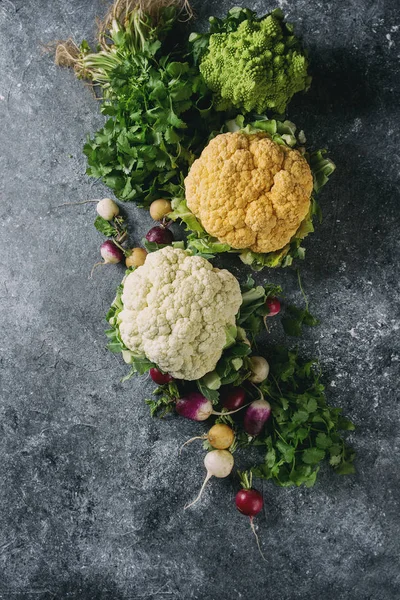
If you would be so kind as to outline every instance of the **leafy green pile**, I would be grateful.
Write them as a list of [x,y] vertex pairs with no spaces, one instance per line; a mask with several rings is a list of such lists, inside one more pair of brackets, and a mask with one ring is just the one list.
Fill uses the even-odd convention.
[[[337,474],[342,475],[355,473],[354,464],[355,452],[345,441],[342,432],[355,430],[354,424],[342,416],[342,409],[333,407],[327,404],[321,377],[320,366],[316,360],[305,360],[300,358],[297,351],[292,351],[282,347],[270,347],[267,356],[270,367],[269,378],[258,388],[271,405],[271,416],[263,433],[253,438],[243,431],[241,412],[234,416],[221,414],[215,421],[229,424],[235,431],[236,440],[230,452],[239,451],[249,446],[265,448],[265,456],[262,462],[252,469],[254,476],[271,481],[282,487],[299,486],[313,487],[319,471],[324,462],[328,462]],[[176,400],[191,389],[177,381],[157,387],[154,391],[155,398],[146,400],[152,415],[162,416],[173,411]],[[253,384],[248,384],[244,377],[242,383],[250,397],[257,398],[259,393]],[[205,441],[206,450],[213,450]],[[218,406],[218,401],[213,397],[213,404]]]
[[[222,414],[216,421],[227,423],[234,428],[236,437],[235,447],[239,450],[250,445],[264,447],[266,451],[265,460],[252,471],[258,477],[272,480],[280,486],[302,485],[313,486],[321,464],[326,458],[338,474],[354,473],[354,453],[341,436],[340,431],[354,430],[354,424],[341,416],[341,409],[330,407],[326,401],[320,368],[316,360],[305,361],[299,357],[297,352],[281,347],[270,347],[266,355],[271,369],[268,378],[258,387],[248,381],[251,371],[249,359],[253,352],[247,336],[252,339],[262,330],[265,317],[268,313],[266,298],[281,296],[282,289],[269,283],[258,287],[250,276],[242,286],[243,302],[225,349],[214,371],[195,381],[174,380],[156,388],[151,399],[146,400],[152,416],[157,415],[162,416],[173,411],[177,400],[192,391],[197,390],[218,407],[221,393],[226,387],[243,386],[249,398],[255,399],[262,395],[271,403],[272,415],[262,435],[253,438],[243,431],[242,414],[232,416]],[[158,366],[144,357],[134,355],[122,342],[119,332],[118,316],[123,308],[122,298],[123,286],[122,282],[106,318],[111,328],[106,331],[109,351],[121,354],[130,367],[130,371],[123,381],[137,374],[141,375]],[[310,313],[304,292],[299,281],[306,303],[305,309],[289,306],[282,321],[284,328],[294,335],[300,335],[302,324],[314,325],[318,322]]]
[[235,7],[229,11],[224,21],[211,16],[209,31],[205,34],[194,33],[190,37],[194,59],[199,62],[199,68],[207,85],[214,93],[214,103],[217,110],[227,110],[235,108],[247,113],[254,111],[262,113],[271,111],[276,114],[283,114],[293,95],[298,92],[308,89],[311,79],[307,72],[308,62],[299,40],[293,33],[293,26],[285,22],[282,11],[278,9],[260,19],[252,10]]
[[145,207],[158,197],[171,197],[181,193],[183,179],[196,155],[206,143],[211,131],[220,127],[220,116],[211,110],[211,96],[197,68],[184,59],[182,49],[176,47],[171,40],[179,13],[175,6],[160,9],[157,24],[138,8],[132,10],[121,23],[114,19],[108,34],[108,44],[96,53],[90,53],[87,44],[81,45],[81,55],[75,68],[81,77],[88,79],[103,89],[103,102],[100,110],[108,119],[103,127],[83,146],[88,162],[87,174],[101,179],[121,201],[134,200]]
[[250,250],[236,250],[209,235],[204,229],[199,221],[189,209],[183,197],[177,197],[172,201],[173,212],[168,215],[170,219],[183,221],[187,226],[186,230],[190,232],[187,238],[187,246],[191,251],[207,258],[213,258],[216,254],[228,252],[239,254],[240,259],[257,272],[265,267],[285,267],[291,265],[295,259],[305,259],[305,249],[302,245],[304,238],[315,229],[313,223],[314,218],[321,218],[321,212],[315,196],[328,181],[330,176],[335,171],[335,165],[330,159],[325,157],[325,150],[318,150],[310,153],[304,150],[305,139],[304,132],[296,132],[296,126],[290,121],[279,121],[261,117],[257,120],[249,122],[242,114],[235,119],[225,122],[224,131],[236,131],[240,130],[250,133],[262,131],[267,133],[273,141],[302,151],[311,168],[314,181],[314,191],[309,212],[288,244],[278,251],[266,253],[257,253]]
[[355,430],[352,422],[342,417],[340,408],[333,408],[328,405],[324,393],[324,387],[320,380],[321,372],[316,360],[306,361],[300,359],[296,351],[289,351],[284,348],[274,348],[268,358],[270,365],[270,377],[259,387],[270,403],[272,410],[272,417],[268,423],[264,437],[255,440],[255,445],[266,446],[267,450],[263,463],[253,469],[254,475],[265,479],[271,479],[280,486],[288,486],[305,484],[308,488],[314,484],[322,461],[326,458],[338,474],[350,474],[354,472],[354,452],[341,437],[340,431]]

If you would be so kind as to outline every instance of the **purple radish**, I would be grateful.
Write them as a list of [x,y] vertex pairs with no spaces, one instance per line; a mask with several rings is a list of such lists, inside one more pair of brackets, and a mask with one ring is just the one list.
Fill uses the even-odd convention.
[[[224,412],[223,413],[214,411],[211,401],[206,398],[199,392],[192,392],[177,400],[176,406],[176,410],[180,416],[197,421],[203,421],[210,417],[212,414],[217,415],[227,415],[238,411]],[[240,410],[245,407],[242,407],[237,410]]]
[[248,407],[245,414],[244,421],[244,428],[247,433],[252,436],[257,436],[262,430],[266,422],[270,418],[271,412],[271,407],[269,403],[261,397],[260,399],[253,401]]
[[172,232],[168,229],[162,226],[155,226],[149,230],[145,237],[150,242],[154,242],[158,244],[163,244],[167,245],[172,243],[174,239]]
[[124,257],[122,250],[111,240],[107,240],[101,244],[100,249],[100,253],[103,259],[103,262],[99,262],[94,265],[92,269],[90,277],[92,276],[94,269],[98,266],[108,264],[116,264],[122,261]]
[[225,388],[221,389],[221,402],[223,406],[229,410],[235,410],[243,406],[246,397],[246,393],[244,389],[240,387],[228,387],[227,389]]

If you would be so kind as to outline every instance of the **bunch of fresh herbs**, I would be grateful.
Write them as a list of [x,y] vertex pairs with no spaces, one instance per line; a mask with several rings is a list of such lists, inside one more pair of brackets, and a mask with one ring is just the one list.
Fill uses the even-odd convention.
[[[318,363],[314,360],[306,361],[300,358],[297,352],[282,348],[274,348],[268,358],[270,365],[270,377],[259,387],[271,405],[272,417],[268,423],[264,435],[251,442],[258,446],[265,446],[267,451],[263,462],[252,470],[254,475],[265,479],[271,479],[280,486],[288,486],[305,484],[308,488],[314,484],[322,461],[326,459],[338,474],[349,474],[354,472],[353,462],[355,454],[341,436],[340,432],[354,430],[354,424],[342,416],[341,408],[333,408],[327,404]],[[249,440],[243,437],[242,441],[245,445]]]
[[195,157],[206,144],[211,132],[220,126],[220,116],[211,109],[211,97],[197,68],[184,59],[184,51],[173,40],[179,12],[175,6],[160,9],[157,24],[138,8],[131,11],[121,23],[114,19],[108,33],[107,44],[97,53],[89,52],[87,45],[81,46],[82,53],[79,62],[79,74],[101,87],[103,95],[102,112],[108,119],[103,127],[86,143],[84,150],[88,163],[87,174],[101,178],[120,200],[134,200],[143,206],[148,206],[154,199],[182,195],[183,179]]

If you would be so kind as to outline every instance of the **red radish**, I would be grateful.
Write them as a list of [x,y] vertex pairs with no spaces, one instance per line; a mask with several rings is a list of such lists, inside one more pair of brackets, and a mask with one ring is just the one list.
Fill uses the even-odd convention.
[[275,316],[279,313],[281,309],[281,305],[279,299],[275,297],[273,298],[267,298],[266,301],[266,305],[269,311],[266,317],[271,317]]
[[270,418],[271,412],[271,406],[264,398],[260,398],[260,399],[253,401],[248,407],[245,414],[244,421],[244,428],[247,433],[252,436],[257,436],[262,430],[266,422]]
[[225,478],[231,473],[234,463],[234,459],[231,453],[226,450],[220,450],[216,449],[207,453],[204,460],[204,464],[207,471],[207,474],[197,498],[192,502],[184,507],[186,509],[195,504],[200,499],[206,485],[209,480],[212,476],[219,478]]
[[214,411],[211,401],[206,398],[199,392],[192,392],[177,400],[176,406],[176,410],[180,416],[197,421],[203,421],[210,417],[212,414],[217,415],[227,415],[237,411],[225,412],[222,413]]
[[167,245],[172,243],[174,239],[172,232],[168,229],[162,226],[155,226],[149,230],[145,237],[150,242],[154,242],[158,244],[165,244]]
[[245,473],[238,473],[240,478],[243,489],[236,493],[235,501],[237,509],[243,514],[250,517],[251,528],[256,538],[259,551],[263,559],[266,560],[260,546],[259,539],[254,526],[253,520],[256,515],[262,510],[264,502],[261,493],[252,488],[252,473],[243,472]]
[[262,510],[263,506],[263,498],[261,494],[256,490],[252,489],[241,489],[236,495],[235,501],[237,509],[243,514],[252,518],[258,514]]
[[190,439],[183,444],[180,451],[186,445],[197,439],[207,440],[215,449],[228,449],[232,444],[234,442],[235,434],[231,427],[225,424],[218,423],[211,427],[207,434],[201,436],[197,436]]
[[226,388],[222,388],[220,393],[221,401],[223,407],[229,410],[235,410],[243,406],[246,397],[246,393],[244,389],[240,387],[230,387]]
[[107,240],[101,244],[100,249],[100,253],[105,262],[99,262],[94,265],[92,269],[90,277],[92,276],[94,269],[98,266],[108,264],[116,264],[122,261],[124,257],[123,251],[111,240]]
[[155,368],[151,368],[149,372],[150,376],[153,381],[159,385],[163,385],[169,383],[174,380],[173,378],[170,374],[166,373],[162,373],[159,369]]

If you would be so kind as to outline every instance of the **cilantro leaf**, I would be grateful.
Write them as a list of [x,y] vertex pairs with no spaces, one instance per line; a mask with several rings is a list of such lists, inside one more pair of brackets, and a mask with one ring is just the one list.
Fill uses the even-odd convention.
[[311,447],[304,450],[301,457],[303,462],[307,464],[312,464],[310,465],[316,464],[325,458],[325,451],[319,448],[315,447]]
[[97,230],[101,233],[107,237],[112,237],[116,235],[116,229],[111,223],[100,216],[97,216],[97,217],[94,222],[94,225]]
[[201,380],[197,380],[196,383],[199,390],[202,395],[206,398],[211,401],[212,404],[217,404],[219,400],[219,392],[216,390],[212,390],[205,385]]

